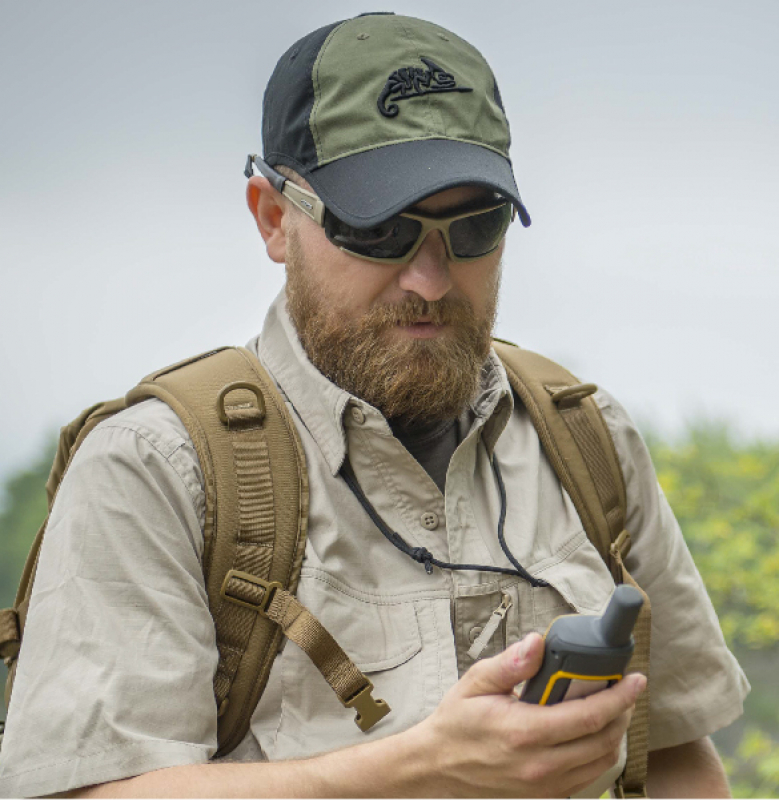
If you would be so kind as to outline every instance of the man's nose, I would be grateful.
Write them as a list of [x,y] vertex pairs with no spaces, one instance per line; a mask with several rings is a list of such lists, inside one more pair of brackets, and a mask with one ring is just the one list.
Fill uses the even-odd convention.
[[449,292],[453,285],[449,268],[449,263],[445,245],[441,232],[433,229],[425,238],[415,256],[404,268],[399,277],[399,287],[405,291],[413,291],[427,301],[439,300]]

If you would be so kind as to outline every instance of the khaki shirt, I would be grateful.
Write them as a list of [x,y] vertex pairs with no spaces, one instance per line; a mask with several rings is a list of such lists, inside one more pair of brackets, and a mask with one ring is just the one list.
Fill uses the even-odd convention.
[[[393,711],[364,735],[304,653],[289,641],[277,658],[245,739],[227,759],[241,761],[295,759],[397,733],[426,718],[473,661],[467,653],[496,608],[510,600],[509,612],[480,655],[490,657],[531,631],[542,632],[560,613],[600,613],[615,585],[547,460],[525,409],[515,404],[504,369],[493,352],[486,363],[479,398],[459,421],[458,444],[449,464],[444,492],[395,437],[380,412],[329,382],[307,360],[288,317],[282,293],[270,308],[261,337],[250,343],[284,395],[303,441],[311,485],[309,531],[298,595],[375,684],[374,696],[387,700]],[[204,501],[200,465],[184,426],[165,404],[151,399],[102,423],[81,447],[61,487],[41,554],[0,761],[0,795],[35,795],[120,779],[164,767],[209,761],[216,749],[216,713],[212,681],[218,658],[201,568]],[[634,543],[626,564],[652,602],[650,749],[673,746],[705,736],[739,717],[749,684],[723,641],[717,618],[655,475],[646,447],[624,410],[604,391],[595,394],[613,437],[626,479],[629,529]],[[501,503],[488,457],[495,451],[507,490],[506,541],[526,570],[551,584],[537,589],[514,576],[435,569],[431,575],[383,538],[338,473],[347,453],[362,489],[385,522],[412,546],[427,547],[440,561],[511,567],[496,538]],[[582,795],[598,796],[622,769],[617,766]]]

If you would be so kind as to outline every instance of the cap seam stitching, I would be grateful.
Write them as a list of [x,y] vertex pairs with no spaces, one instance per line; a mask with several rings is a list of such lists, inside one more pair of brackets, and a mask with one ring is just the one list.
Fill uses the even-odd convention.
[[[424,113],[426,120],[426,125],[425,136],[429,137],[433,134],[433,130],[430,103],[430,95],[424,98],[421,105],[424,109]],[[409,29],[400,21],[401,29],[409,43],[411,50],[417,53],[417,60],[421,61],[421,57],[419,49],[420,45]]]
[[311,112],[310,125],[314,138],[317,151],[317,161],[321,162],[323,151],[317,120],[318,118],[317,112],[321,99],[321,94],[319,76],[321,62],[325,53],[336,33],[349,19],[332,29],[319,51],[314,65],[315,75],[314,81],[315,101]]
[[495,147],[480,141],[451,136],[442,136],[439,134],[429,134],[421,137],[415,136],[383,142],[379,146],[371,145],[350,150],[333,157],[325,160],[318,164],[317,167],[321,167],[345,157],[380,148],[385,146],[394,145],[406,142],[439,139],[451,141],[457,141],[482,147],[496,153],[505,158],[511,165],[511,159],[502,151]]

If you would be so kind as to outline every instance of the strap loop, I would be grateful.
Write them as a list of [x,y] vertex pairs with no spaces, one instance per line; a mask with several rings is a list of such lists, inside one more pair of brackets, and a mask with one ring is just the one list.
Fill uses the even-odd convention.
[[[220,391],[217,397],[216,406],[218,417],[223,424],[229,426],[236,423],[247,424],[261,424],[265,418],[266,412],[265,403],[262,391],[256,384],[244,381],[238,381],[226,385]],[[257,399],[257,408],[248,403],[231,406],[226,405],[227,394],[240,389],[251,391]]]

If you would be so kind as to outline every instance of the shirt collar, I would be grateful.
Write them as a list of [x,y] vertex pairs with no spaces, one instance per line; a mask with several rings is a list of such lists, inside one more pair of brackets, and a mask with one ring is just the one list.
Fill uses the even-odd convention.
[[[339,473],[347,452],[346,427],[354,423],[354,418],[346,412],[350,409],[360,409],[353,412],[360,420],[360,427],[385,436],[393,436],[390,427],[383,415],[374,407],[337,386],[324,376],[308,359],[287,311],[284,287],[269,308],[261,334],[246,345],[260,358],[318,445],[333,475]],[[513,410],[513,397],[506,373],[497,355],[492,349],[481,372],[481,388],[472,408],[476,418],[473,423],[483,426],[482,438],[490,455]]]
[[476,419],[475,424],[483,424],[482,437],[490,459],[500,436],[513,412],[514,404],[513,392],[504,367],[495,350],[491,347],[489,355],[482,368],[481,375],[481,387],[480,392],[472,406]]

